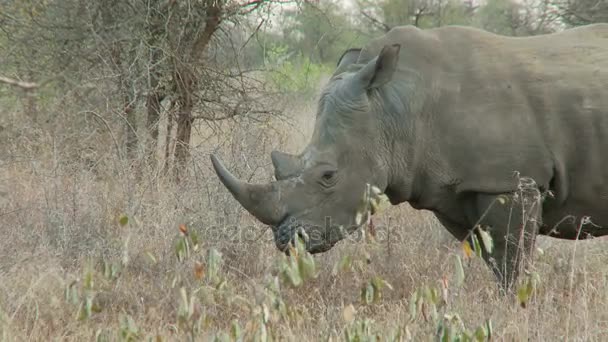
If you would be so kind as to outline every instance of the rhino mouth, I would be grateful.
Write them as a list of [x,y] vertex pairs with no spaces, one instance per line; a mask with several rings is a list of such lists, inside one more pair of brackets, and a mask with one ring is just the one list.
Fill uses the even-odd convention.
[[344,238],[343,234],[338,226],[325,227],[297,220],[292,217],[288,217],[279,224],[274,231],[274,238],[276,247],[282,252],[289,254],[290,246],[295,244],[295,238],[300,238],[304,243],[307,251],[312,254],[322,253],[327,251],[333,247],[337,242]]

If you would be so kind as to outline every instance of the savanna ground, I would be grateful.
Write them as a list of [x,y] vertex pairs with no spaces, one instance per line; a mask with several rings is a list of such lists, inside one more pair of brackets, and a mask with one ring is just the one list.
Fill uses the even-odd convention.
[[[0,341],[57,340],[75,341],[256,339],[264,340],[430,340],[445,332],[491,335],[492,340],[571,340],[600,341],[608,339],[608,251],[603,240],[572,242],[540,237],[538,245],[544,253],[537,253],[529,275],[522,277],[522,283],[535,285],[523,306],[516,297],[501,297],[490,271],[477,256],[466,257],[461,245],[453,240],[427,212],[416,211],[405,205],[390,208],[375,217],[376,240],[344,241],[327,253],[311,257],[301,253],[294,264],[274,248],[271,232],[246,213],[220,184],[212,170],[208,155],[215,150],[240,177],[263,181],[271,179],[269,151],[278,147],[294,153],[303,146],[311,132],[314,103],[293,103],[289,108],[301,108],[288,120],[272,122],[237,121],[196,127],[188,176],[177,185],[170,174],[146,167],[136,172],[115,152],[112,131],[93,136],[90,141],[74,141],[61,130],[39,130],[22,118],[21,107],[3,108],[3,125],[13,127],[0,133]],[[462,260],[465,277],[461,284],[458,260]],[[93,125],[105,126],[91,118]]]

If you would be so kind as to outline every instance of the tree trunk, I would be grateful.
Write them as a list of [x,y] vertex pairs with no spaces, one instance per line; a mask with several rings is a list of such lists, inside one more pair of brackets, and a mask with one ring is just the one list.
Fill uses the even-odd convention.
[[175,103],[173,100],[167,115],[167,126],[165,146],[164,167],[164,172],[168,172],[171,164],[171,159],[172,151],[171,147],[173,142],[172,135],[174,118],[173,111]]
[[149,85],[148,93],[146,102],[147,114],[147,121],[146,125],[150,138],[147,151],[147,155],[148,161],[151,166],[156,167],[156,154],[158,145],[159,125],[161,109],[161,102],[164,97],[159,88],[159,71],[157,66],[161,53],[160,49],[153,48],[152,54],[150,62]]
[[190,156],[190,147],[189,149],[193,121],[192,114],[192,105],[185,105],[179,109],[177,117],[177,130],[176,135],[175,158],[175,176],[177,181],[180,181],[186,173],[188,161]]
[[[130,95],[131,81],[125,67],[124,59],[128,57],[128,52],[123,51],[120,41],[115,39],[113,36],[108,34],[106,38],[106,43],[109,47],[109,56],[112,68],[118,76],[117,80],[117,86],[118,98],[122,100],[122,106],[120,115],[124,117],[126,121],[125,127],[126,131],[126,152],[129,159],[135,158],[138,144],[136,116],[135,105],[135,97]],[[115,23],[115,18],[110,10],[111,6],[101,6],[102,21],[105,27],[110,27]]]
[[[194,106],[194,101],[193,97],[198,85],[195,69],[195,65],[200,65],[203,54],[216,30],[221,22],[221,2],[209,1],[206,10],[205,28],[195,34],[190,47],[189,52],[182,50],[177,42],[181,41],[175,36],[169,35],[169,44],[174,52],[183,52],[173,57],[173,63],[174,69],[173,80],[177,97],[177,112],[176,119],[177,125],[175,153],[175,177],[178,182],[182,179],[185,173],[190,155],[190,143],[193,121],[194,121],[192,113]],[[173,28],[169,31],[175,33],[179,32],[176,22],[172,19],[168,25]]]
[[150,149],[150,154],[154,155],[157,145],[158,141],[159,129],[158,125],[160,118],[161,106],[161,102],[163,98],[159,91],[153,91],[148,95],[147,100],[147,129],[149,133],[151,138]]
[[123,90],[125,91],[124,98],[124,104],[123,109],[126,120],[126,145],[127,155],[130,160],[136,159],[137,155],[138,140],[137,131],[136,112],[134,109],[134,102],[131,98],[126,92],[128,90]]
[[194,102],[192,97],[194,89],[196,89],[196,81],[192,70],[184,65],[181,65],[174,76],[178,92],[178,109],[176,118],[177,124],[175,154],[175,176],[177,181],[180,181],[185,173],[187,166],[190,154],[189,148],[193,121],[192,112],[194,106]]
[[148,46],[150,46],[150,55],[148,69],[149,83],[148,94],[146,103],[147,113],[147,130],[151,140],[148,146],[147,156],[149,162],[153,167],[157,166],[156,156],[158,145],[159,125],[161,109],[161,103],[165,95],[163,90],[159,88],[159,80],[161,77],[160,63],[163,56],[163,51],[159,46],[159,42],[162,37],[165,23],[159,9],[161,1],[153,3],[153,10],[150,11],[150,18],[148,24],[148,34],[149,32]]

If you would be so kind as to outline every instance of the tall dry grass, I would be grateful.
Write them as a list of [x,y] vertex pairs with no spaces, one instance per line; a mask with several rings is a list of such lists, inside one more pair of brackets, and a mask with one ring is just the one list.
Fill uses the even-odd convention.
[[[108,135],[100,134],[85,148],[61,137],[62,131],[33,131],[12,120],[13,135],[3,133],[0,167],[0,341],[179,340],[210,340],[216,337],[244,336],[243,340],[270,338],[278,340],[341,340],[347,336],[365,338],[429,340],[435,337],[439,322],[451,317],[454,331],[465,327],[471,331],[491,320],[493,340],[573,340],[600,341],[608,339],[608,254],[605,241],[567,242],[540,237],[538,245],[545,253],[536,255],[532,269],[540,278],[540,283],[524,309],[515,298],[500,296],[491,272],[478,257],[464,262],[465,279],[462,286],[455,286],[456,256],[462,254],[461,245],[452,240],[427,212],[416,211],[405,205],[391,208],[373,220],[378,228],[377,241],[345,241],[325,254],[314,256],[316,276],[293,288],[280,274],[288,261],[275,249],[269,229],[257,223],[229,195],[212,172],[207,155],[215,150],[240,177],[263,181],[271,178],[268,151],[281,146],[294,153],[305,143],[311,129],[313,106],[301,106],[290,126],[283,122],[247,122],[197,127],[189,176],[179,185],[153,167],[136,176],[128,163],[115,156]],[[427,302],[414,311],[410,308],[412,293],[426,287],[439,289],[443,302],[434,306]],[[382,289],[382,298],[366,305],[360,295],[375,277],[391,285]],[[84,161],[83,150],[91,153]]]

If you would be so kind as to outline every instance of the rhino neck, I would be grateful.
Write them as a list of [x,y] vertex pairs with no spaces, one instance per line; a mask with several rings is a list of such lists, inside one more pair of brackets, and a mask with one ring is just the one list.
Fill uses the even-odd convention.
[[417,167],[418,154],[413,144],[410,144],[407,138],[399,137],[390,146],[387,156],[386,165],[388,165],[387,176],[387,184],[385,192],[392,204],[396,205],[404,202],[408,202],[415,205],[421,195],[421,191],[416,186],[419,177]]
[[426,140],[420,113],[422,112],[424,101],[415,90],[415,85],[408,83],[393,82],[390,87],[385,87],[383,91],[378,94],[378,101],[374,101],[379,106],[378,113],[382,113],[380,117],[380,130],[384,136],[385,148],[383,164],[387,166],[387,184],[385,192],[392,204],[408,202],[415,208],[423,194],[425,176],[424,157],[427,153],[423,149],[427,145],[421,142]]

